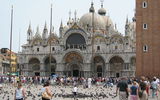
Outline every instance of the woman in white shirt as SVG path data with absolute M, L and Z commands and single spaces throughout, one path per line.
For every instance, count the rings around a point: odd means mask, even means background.
M 22 84 L 20 83 L 18 83 L 18 86 L 16 90 L 15 91 L 15 99 L 13 100 L 25 100 L 25 92 L 23 88 L 22 89 Z

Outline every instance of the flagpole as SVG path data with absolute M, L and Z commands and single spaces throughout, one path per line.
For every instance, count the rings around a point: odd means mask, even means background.
M 50 47 L 49 56 L 49 69 L 50 67 L 49 73 L 51 76 L 51 39 L 52 27 L 52 3 L 51 5 L 51 10 L 50 23 L 50 39 L 49 43 Z
M 12 57 L 12 36 L 13 24 L 13 6 L 12 4 L 11 13 L 11 21 L 10 34 L 10 74 L 12 71 L 12 59 L 11 61 Z
M 92 77 L 95 76 L 95 70 L 94 66 L 95 68 L 93 61 L 94 63 L 94 57 L 93 59 L 94 55 L 94 35 L 95 31 L 94 20 L 94 15 L 95 11 L 93 5 L 93 1 L 92 3 L 92 8 L 93 6 L 92 11 L 93 9 L 92 14 L 92 38 L 91 42 L 92 46 L 92 58 L 91 56 L 92 60 L 92 65 L 93 71 L 92 69 L 93 73 L 92 71 Z
M 18 49 L 20 53 L 20 45 L 21 39 L 20 41 L 21 34 L 21 30 L 19 30 L 19 48 Z

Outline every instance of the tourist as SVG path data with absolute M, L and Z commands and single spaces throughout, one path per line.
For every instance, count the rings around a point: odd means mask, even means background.
M 146 77 L 142 76 L 139 84 L 139 96 L 140 100 L 148 100 L 148 95 L 146 91 L 146 88 L 147 86 L 145 82 L 145 78 Z
M 126 81 L 126 78 L 120 78 L 122 79 L 118 82 L 116 92 L 116 96 L 118 93 L 119 90 L 119 100 L 128 100 L 128 85 Z
M 17 89 L 15 91 L 15 100 L 25 100 L 25 91 L 23 87 L 22 89 L 22 85 L 19 81 Z
M 91 84 L 92 80 L 91 78 L 88 78 L 88 88 L 91 88 Z
M 75 98 L 77 95 L 78 89 L 76 84 L 73 89 L 73 94 Z
M 138 88 L 137 83 L 138 82 L 134 81 L 132 86 L 130 88 L 130 100 L 138 100 Z
M 149 97 L 150 86 L 150 83 L 148 78 L 146 78 L 144 82 L 146 83 L 146 91 Z
M 155 97 L 158 91 L 158 84 L 156 80 L 156 77 L 154 77 L 152 82 L 151 85 L 152 94 L 152 98 L 156 98 Z
M 52 96 L 52 91 L 51 93 L 50 84 L 48 80 L 44 85 L 45 86 L 41 89 L 42 91 L 42 100 L 51 100 Z

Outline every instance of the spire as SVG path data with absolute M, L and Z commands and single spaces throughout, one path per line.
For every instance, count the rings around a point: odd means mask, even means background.
M 30 21 L 27 33 L 27 41 L 30 41 L 32 38 L 32 34 L 33 36 L 32 32 L 33 34 L 31 27 L 31 23 Z
M 69 11 L 69 19 L 67 23 L 67 25 L 70 25 L 72 23 L 71 16 L 71 11 Z
M 47 22 L 45 21 L 44 29 L 47 29 Z
M 31 21 L 29 24 L 28 31 L 26 32 L 31 33 L 32 32 L 31 25 Z
M 71 9 L 69 12 L 69 21 L 71 18 Z
M 47 24 L 45 20 L 44 30 L 43 28 L 43 33 L 48 33 Z
M 51 34 L 54 34 L 54 26 L 52 26 L 52 29 Z
M 37 29 L 36 34 L 39 34 L 39 26 L 37 26 Z
M 115 22 L 115 30 L 117 30 L 117 24 Z
M 128 24 L 129 23 L 128 16 L 127 14 L 126 20 L 126 24 Z
M 89 12 L 95 12 L 94 5 L 93 7 L 94 3 L 92 1 L 91 6 L 89 10 Z
M 63 31 L 63 24 L 61 19 L 61 22 L 59 30 L 60 37 L 62 37 Z
M 45 20 L 44 30 L 43 31 L 42 38 L 45 39 L 46 39 L 48 34 L 47 25 L 47 24 Z
M 77 19 L 77 14 L 76 9 L 74 13 L 75 17 L 75 23 Z
M 63 28 L 63 23 L 61 19 L 60 29 L 61 28 Z

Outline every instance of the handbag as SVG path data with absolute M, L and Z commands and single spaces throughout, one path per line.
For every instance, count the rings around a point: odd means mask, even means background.
M 46 91 L 43 93 L 42 94 L 42 98 L 47 99 L 51 99 L 51 96 L 49 95 L 48 94 Z

